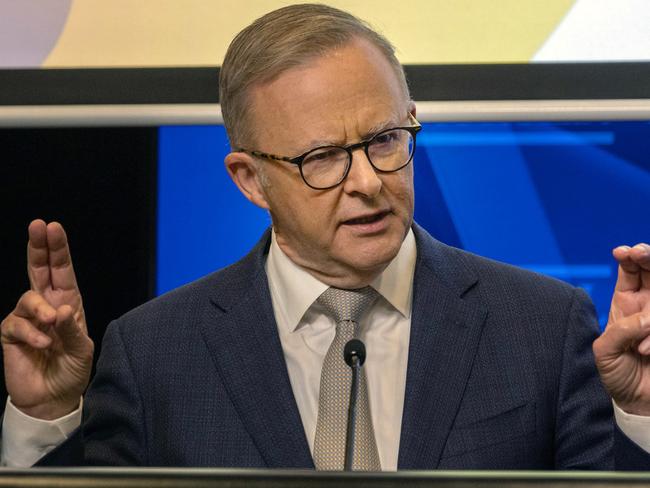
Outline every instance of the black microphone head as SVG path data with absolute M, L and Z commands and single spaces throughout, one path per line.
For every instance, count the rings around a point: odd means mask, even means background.
M 353 367 L 353 360 L 356 356 L 360 367 L 364 364 L 366 356 L 366 351 L 364 343 L 358 339 L 352 339 L 347 342 L 344 348 L 344 359 L 348 366 Z

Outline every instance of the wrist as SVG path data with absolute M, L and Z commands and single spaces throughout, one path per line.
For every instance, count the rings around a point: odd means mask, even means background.
M 78 409 L 80 405 L 80 397 L 76 401 L 54 402 L 30 406 L 22 406 L 16 403 L 12 400 L 13 405 L 22 413 L 25 415 L 36 419 L 49 421 L 58 419 L 64 417 Z

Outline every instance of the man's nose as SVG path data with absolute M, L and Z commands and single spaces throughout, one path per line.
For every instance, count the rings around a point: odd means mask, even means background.
M 365 152 L 361 147 L 352 152 L 352 157 L 351 166 L 347 177 L 344 183 L 344 188 L 347 193 L 358 193 L 370 198 L 377 196 L 382 188 L 382 181 L 374 168 L 370 162 Z

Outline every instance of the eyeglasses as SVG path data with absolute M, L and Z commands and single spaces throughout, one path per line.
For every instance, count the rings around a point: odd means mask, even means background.
M 311 188 L 321 190 L 332 188 L 343 182 L 348 175 L 352 164 L 352 152 L 362 147 L 368 160 L 375 170 L 382 173 L 388 173 L 397 171 L 407 166 L 412 160 L 416 145 L 416 135 L 421 129 L 421 124 L 409 113 L 409 118 L 413 126 L 392 128 L 380 131 L 367 140 L 345 146 L 323 146 L 312 149 L 296 157 L 284 157 L 257 151 L 251 151 L 241 148 L 237 150 L 261 158 L 286 162 L 298 165 L 303 180 Z

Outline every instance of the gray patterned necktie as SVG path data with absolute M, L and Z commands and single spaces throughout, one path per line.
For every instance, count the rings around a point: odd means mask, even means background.
M 344 466 L 347 421 L 352 373 L 350 367 L 344 362 L 343 353 L 345 344 L 351 339 L 358 336 L 359 320 L 363 313 L 378 297 L 378 293 L 369 286 L 358 290 L 348 290 L 329 288 L 317 300 L 337 322 L 335 337 L 326 354 L 321 375 L 320 391 L 314 451 L 314 460 L 317 470 L 342 470 Z M 360 372 L 355 431 L 355 444 L 353 470 L 377 471 L 381 469 L 370 412 L 365 372 L 363 367 Z

